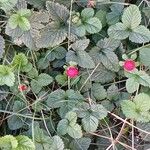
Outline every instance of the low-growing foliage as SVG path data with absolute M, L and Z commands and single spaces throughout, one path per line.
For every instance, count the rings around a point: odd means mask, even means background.
M 0 150 L 108 150 L 112 149 L 124 150 L 128 149 L 137 150 L 150 150 L 150 62 L 150 2 L 146 0 L 61 0 L 0 0 L 0 101 Z

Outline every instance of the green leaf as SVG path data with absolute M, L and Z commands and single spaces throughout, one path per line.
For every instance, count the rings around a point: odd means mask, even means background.
M 91 139 L 86 137 L 84 137 L 82 138 L 73 140 L 70 144 L 69 146 L 71 150 L 88 150 L 89 147 L 91 143 Z
M 147 73 L 143 71 L 139 71 L 138 73 L 137 71 L 135 78 L 137 78 L 139 84 L 143 85 L 144 86 L 150 87 L 150 77 Z
M 7 67 L 9 66 L 0 65 L 0 85 L 6 85 L 10 87 L 14 85 L 15 80 L 15 76 L 11 69 L 12 68 Z
M 16 69 L 20 70 L 28 64 L 28 61 L 26 56 L 24 55 L 26 54 L 20 53 L 17 55 L 15 55 L 15 57 L 13 59 L 12 63 L 11 63 L 13 67 L 18 68 Z
M 99 56 L 102 63 L 106 68 L 112 71 L 116 71 L 115 72 L 119 71 L 119 61 L 117 56 L 114 52 L 108 51 L 102 51 L 104 52 L 99 55 Z
M 21 9 L 17 11 L 17 15 L 18 14 L 21 16 L 26 17 L 30 17 L 31 15 L 31 11 L 28 9 Z
M 95 65 L 92 59 L 86 51 L 84 51 L 87 47 L 89 43 L 89 40 L 87 39 L 83 40 L 81 40 L 77 41 L 70 46 L 76 51 L 70 51 L 72 50 L 68 51 L 68 53 L 66 55 L 66 61 L 68 62 L 73 61 L 75 62 L 80 66 L 84 68 L 94 68 L 95 66 Z
M 59 122 L 57 126 L 57 130 L 58 134 L 63 135 L 67 134 L 67 129 L 69 124 L 68 120 L 64 119 L 63 119 L 60 121 Z
M 111 8 L 111 12 L 106 15 L 107 23 L 110 25 L 112 25 L 120 21 L 124 6 L 119 4 L 113 4 L 112 6 L 111 4 L 110 10 Z
M 84 39 L 82 40 L 78 40 L 74 43 L 70 45 L 71 48 L 76 51 L 80 51 L 80 50 L 84 51 L 88 46 L 90 42 L 90 40 L 88 39 Z
M 100 64 L 98 68 L 96 70 L 92 75 L 90 80 L 92 81 L 99 82 L 103 84 L 103 83 L 107 83 L 113 81 L 114 77 L 115 77 L 115 73 L 111 71 L 106 68 L 101 64 Z M 86 72 L 85 71 L 83 75 L 86 76 L 87 75 L 88 77 L 90 72 L 91 74 L 92 70 L 91 69 L 88 73 Z
M 39 127 L 39 124 L 35 123 L 37 124 L 34 124 L 34 136 L 35 142 L 36 150 L 43 150 L 50 149 L 50 148 L 52 144 L 52 139 L 48 136 L 46 136 L 44 130 Z
M 21 128 L 24 124 L 26 120 L 26 118 L 24 117 L 19 116 L 19 114 L 17 117 L 17 114 L 14 115 L 8 118 L 8 125 L 11 130 L 15 130 Z M 19 111 L 21 112 L 18 113 L 23 115 L 24 115 L 28 113 L 28 110 L 23 108 L 25 108 L 27 106 L 23 103 L 25 102 L 15 101 L 14 105 L 13 106 L 13 113 L 17 113 Z M 24 111 L 20 111 L 21 110 L 24 109 L 22 110 Z
M 63 101 L 65 98 L 65 91 L 61 90 L 57 90 L 49 94 L 47 101 L 47 105 L 50 107 L 54 108 L 58 108 L 62 106 L 63 105 Z
M 90 18 L 86 20 L 84 24 L 85 26 L 85 28 L 87 32 L 92 34 L 100 32 L 102 28 L 102 26 L 101 22 L 98 18 L 94 17 L 92 18 Z
M 138 111 L 137 113 L 136 111 L 136 107 L 135 103 L 131 102 L 133 101 L 127 100 L 125 100 L 121 102 L 121 104 L 122 110 L 126 117 L 128 118 L 135 119 L 139 117 Z
M 96 131 L 96 130 L 98 126 L 98 122 L 99 122 L 97 118 L 93 116 L 88 116 L 82 119 L 82 124 L 84 128 L 85 131 L 88 132 L 92 132 Z
M 11 29 L 15 29 L 18 25 L 18 19 L 19 15 L 18 14 L 15 14 L 11 15 L 8 21 L 8 24 Z
M 41 73 L 37 79 L 38 84 L 42 86 L 42 87 L 45 86 L 46 86 L 52 83 L 53 82 L 53 78 L 49 75 L 45 73 L 42 73 L 42 75 Z
M 17 148 L 13 149 L 16 150 L 35 150 L 35 146 L 31 139 L 30 140 L 27 136 L 21 135 L 17 136 L 16 138 L 18 142 L 18 144 Z
M 130 33 L 127 29 L 124 24 L 120 23 L 116 23 L 116 24 L 109 27 L 108 30 L 108 35 L 112 38 L 119 40 L 121 40 L 126 39 L 129 35 Z
M 12 1 L 8 0 L 1 0 L 0 5 L 1 10 L 2 9 L 6 12 L 12 10 L 10 9 L 14 9 L 12 8 L 17 4 L 17 0 L 10 0 Z
M 95 17 L 99 19 L 101 21 L 102 25 L 102 27 L 105 27 L 106 25 L 106 16 L 107 12 L 103 10 L 100 10 L 96 12 Z
M 143 13 L 144 11 L 145 16 L 148 16 L 146 17 L 150 19 L 150 8 L 148 7 L 144 7 L 142 11 Z
M 27 31 L 30 30 L 31 26 L 30 27 L 30 23 L 28 19 L 24 17 L 23 16 L 19 22 L 18 21 L 18 25 L 23 31 Z
M 55 77 L 57 78 L 55 78 L 58 83 L 59 84 L 65 86 L 67 85 L 67 76 L 66 75 L 62 75 L 60 74 Z
M 133 101 L 133 102 L 129 100 L 126 100 L 122 101 L 121 106 L 122 106 L 122 110 L 126 117 L 131 119 L 135 119 L 136 121 L 143 122 L 149 122 L 150 120 L 150 115 L 149 111 L 150 107 L 150 96 L 144 93 L 140 93 L 139 95 L 136 95 Z
M 50 148 L 50 150 L 64 150 L 64 144 L 62 140 L 59 136 L 53 136 L 52 138 L 53 142 Z
M 77 114 L 74 112 L 68 112 L 65 117 L 69 122 L 70 127 L 71 126 L 74 126 L 76 124 L 77 120 Z
M 11 150 L 17 148 L 18 144 L 18 142 L 16 138 L 14 136 L 10 135 L 6 135 L 2 137 L 0 137 L 0 148 L 3 150 Z
M 138 27 L 141 22 L 141 13 L 138 6 L 134 5 L 130 5 L 130 6 L 126 8 L 124 12 L 122 17 L 122 21 L 125 27 L 130 28 L 128 29 L 133 29 L 137 27 Z
M 143 65 L 148 66 L 150 67 L 150 58 L 149 60 L 150 56 L 150 48 L 143 48 L 139 51 L 140 53 L 139 58 L 140 56 L 140 61 Z
M 58 123 L 57 130 L 61 135 L 65 135 L 67 133 L 73 138 L 80 138 L 82 137 L 82 133 L 81 126 L 76 123 L 77 119 L 77 114 L 74 112 L 68 112 L 65 117 L 65 119 L 63 119 Z
M 126 88 L 129 93 L 134 93 L 137 89 L 138 91 L 139 85 L 139 84 L 136 79 L 137 78 L 129 78 L 128 80 L 127 78 L 126 84 Z
M 138 94 L 136 97 L 135 95 L 134 102 L 136 104 L 136 108 L 137 107 L 142 111 L 149 111 L 150 107 L 150 96 L 144 93 L 142 93 Z
M 150 41 L 150 30 L 145 27 L 146 26 L 141 25 L 133 29 L 130 35 L 129 34 L 129 38 L 132 42 L 139 43 L 145 43 Z
M 0 34 L 0 57 L 1 59 L 4 52 L 5 44 L 5 43 L 4 39 Z
M 110 100 L 116 100 L 117 99 L 119 95 L 119 91 L 118 87 L 114 84 L 113 84 L 110 86 L 109 87 L 107 90 L 107 98 Z
M 77 124 L 73 125 L 75 126 L 69 126 L 67 130 L 68 133 L 72 138 L 77 139 L 78 139 L 82 137 L 82 133 L 81 126 Z
M 54 46 L 58 45 L 65 40 L 67 36 L 67 32 L 65 28 L 63 27 L 61 27 L 61 23 L 59 22 L 52 22 L 43 29 L 41 31 L 41 36 L 37 39 L 36 44 L 37 47 L 40 48 L 54 47 Z
M 83 9 L 81 13 L 81 17 L 86 20 L 87 19 L 92 18 L 94 15 L 94 9 L 92 8 L 87 8 Z
M 103 48 L 95 47 L 90 51 L 90 56 L 92 56 L 92 57 L 96 62 L 97 63 L 101 63 L 108 69 L 112 71 L 113 71 L 117 72 L 119 69 L 119 61 L 117 55 L 111 50 Z
M 45 57 L 47 59 L 50 61 L 52 61 L 56 59 L 62 59 L 66 56 L 66 52 L 67 52 L 65 48 L 61 46 L 59 47 L 58 47 L 55 49 L 48 50 Z
M 107 95 L 106 91 L 102 85 L 98 83 L 94 83 L 91 89 L 93 95 L 97 100 L 101 100 L 105 99 Z
M 87 52 L 83 51 L 78 51 L 77 54 L 77 61 L 78 65 L 84 68 L 94 68 L 95 66 L 95 65 L 92 59 Z

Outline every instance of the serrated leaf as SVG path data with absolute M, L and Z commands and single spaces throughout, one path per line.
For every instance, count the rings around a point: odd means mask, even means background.
M 13 149 L 16 150 L 35 150 L 35 146 L 31 139 L 30 140 L 27 136 L 21 135 L 17 136 L 16 138 L 18 142 L 18 144 L 17 148 Z
M 88 150 L 89 146 L 90 146 L 91 140 L 92 139 L 84 137 L 82 138 L 73 140 L 70 144 L 69 146 L 71 149 L 72 150 Z
M 98 41 L 96 45 L 100 48 L 104 50 L 104 49 L 107 50 L 113 51 L 119 47 L 120 46 L 120 42 L 121 41 L 110 38 L 105 38 L 103 39 Z
M 144 93 L 142 93 L 138 94 L 136 97 L 135 95 L 134 102 L 136 104 L 136 108 L 137 107 L 142 111 L 149 111 L 150 107 L 150 96 Z
M 24 125 L 26 118 L 24 117 L 19 116 L 15 115 L 14 115 L 9 118 L 8 119 L 8 125 L 11 130 L 15 130 L 20 128 Z M 24 116 L 27 112 L 28 114 L 28 110 L 23 108 L 27 106 L 23 103 L 25 102 L 15 101 L 14 105 L 13 106 L 13 112 L 16 113 L 19 111 L 20 111 L 19 114 L 24 114 Z M 24 109 L 25 110 L 21 111 L 20 110 Z
M 96 99 L 97 100 L 101 100 L 105 99 L 107 95 L 106 91 L 102 85 L 98 83 L 94 83 L 92 86 L 91 90 L 93 95 Z
M 120 21 L 124 6 L 123 5 L 115 4 L 113 5 L 111 5 L 110 10 L 111 8 L 111 12 L 106 15 L 107 23 L 110 25 L 112 25 Z
M 78 51 L 75 52 L 73 51 L 68 51 L 68 53 L 66 55 L 66 60 L 67 62 L 74 61 L 75 62 L 80 66 L 84 68 L 94 68 L 95 66 L 95 65 L 92 59 L 87 52 L 86 52 L 82 50 Z
M 116 24 L 109 27 L 108 30 L 108 35 L 112 38 L 120 40 L 126 39 L 129 35 L 130 33 L 124 25 L 125 24 L 120 23 L 116 23 Z
M 91 81 L 93 81 L 103 83 L 107 83 L 113 80 L 115 76 L 115 73 L 111 71 L 106 68 L 101 64 L 100 64 L 96 71 L 93 73 L 91 77 Z M 90 69 L 89 73 L 93 72 L 91 70 Z
M 20 53 L 19 54 L 14 56 L 13 60 L 11 65 L 20 70 L 29 63 L 28 62 L 26 55 L 25 57 L 25 54 L 21 53 Z
M 99 122 L 97 118 L 93 116 L 88 116 L 82 119 L 82 121 L 83 127 L 86 132 L 92 132 L 96 131 L 96 130 L 98 126 L 98 122 Z
M 0 101 L 4 99 L 8 96 L 9 92 L 8 93 L 8 88 L 7 88 L 4 86 L 0 86 Z
M 67 130 L 69 122 L 67 121 L 69 120 L 63 119 L 60 121 L 59 122 L 57 126 L 57 130 L 58 134 L 63 135 L 67 134 Z
M 85 28 L 87 32 L 92 34 L 97 33 L 100 31 L 101 31 L 102 27 L 101 21 L 97 18 L 95 17 L 91 18 L 90 17 L 87 21 L 86 19 L 84 26 L 85 24 Z
M 53 139 L 53 142 L 50 148 L 50 150 L 64 150 L 64 144 L 62 140 L 59 136 L 53 136 L 52 141 Z
M 30 27 L 30 23 L 28 19 L 24 17 L 22 17 L 20 22 L 19 20 L 18 26 L 19 24 L 19 26 L 23 31 L 27 31 L 30 30 L 31 26 Z
M 115 72 L 119 71 L 119 61 L 117 56 L 114 52 L 108 51 L 102 51 L 104 52 L 99 55 L 100 59 L 100 60 L 105 67 L 112 71 L 116 71 Z
M 139 117 L 139 115 L 136 111 L 136 106 L 132 101 L 128 100 L 123 100 L 125 101 L 122 101 L 121 105 L 123 113 L 124 113 L 127 118 L 130 118 L 135 119 Z
M 74 126 L 76 124 L 77 120 L 77 114 L 74 112 L 68 112 L 65 117 L 65 120 L 66 118 L 69 122 L 69 125 L 72 126 Z
M 81 50 L 85 50 L 88 46 L 90 42 L 90 40 L 88 39 L 82 39 L 84 40 L 79 40 L 69 46 L 73 48 L 73 50 L 77 51 L 78 49 L 78 51 Z
M 45 86 L 50 85 L 48 84 L 52 83 L 53 79 L 51 76 L 45 73 L 41 73 L 43 74 L 40 74 L 37 80 L 38 84 L 42 86 L 42 87 Z
M 18 141 L 17 140 L 14 136 L 10 135 L 6 135 L 2 137 L 0 137 L 0 148 L 4 150 L 9 150 L 16 149 L 18 145 Z
M 78 51 L 77 53 L 78 57 L 77 55 L 77 61 L 78 65 L 84 68 L 94 68 L 95 66 L 95 65 L 92 59 L 87 52 L 83 51 Z
M 82 10 L 81 15 L 84 20 L 85 18 L 85 20 L 94 16 L 94 9 L 92 8 L 86 8 Z
M 137 120 L 135 121 L 144 122 L 149 122 L 150 118 L 150 112 L 149 114 L 150 104 L 150 96 L 144 93 L 139 93 L 141 94 L 136 95 L 133 101 L 133 102 L 129 100 L 126 100 L 122 101 L 121 106 L 122 106 L 122 110 L 126 117 L 129 118 Z
M 56 59 L 62 59 L 66 56 L 66 52 L 67 52 L 65 48 L 61 46 L 55 49 L 48 50 L 45 57 L 47 59 L 50 61 L 54 61 Z
M 145 16 L 147 16 L 150 20 L 150 8 L 148 7 L 144 7 L 142 11 L 143 13 L 144 11 Z
M 150 58 L 149 60 L 150 56 L 150 48 L 143 48 L 139 51 L 140 53 L 139 58 L 140 56 L 140 62 L 146 66 L 149 66 L 150 68 Z
M 122 17 L 122 21 L 125 26 L 130 29 L 134 29 L 134 28 L 138 27 L 141 21 L 141 13 L 138 6 L 134 5 L 130 5 L 130 6 L 126 8 L 124 12 Z
M 119 94 L 119 90 L 117 86 L 114 84 L 113 84 L 110 86 L 109 87 L 107 90 L 107 98 L 110 100 L 116 100 L 117 99 Z
M 59 22 L 55 23 L 57 22 L 52 22 L 52 23 L 46 26 L 41 32 L 41 36 L 37 39 L 36 44 L 37 47 L 40 48 L 54 47 L 54 46 L 58 45 L 65 40 L 67 36 L 67 33 L 66 28 L 65 30 L 62 26 L 61 28 Z
M 52 2 L 48 1 L 46 3 L 46 7 L 49 12 L 50 13 L 53 20 L 65 21 L 63 22 L 67 21 L 67 20 L 69 17 L 69 13 L 68 9 L 64 6 L 57 3 Z
M 4 2 L 4 0 L 0 2 L 0 8 L 4 10 L 6 12 L 12 10 L 10 9 L 14 9 L 12 8 L 17 4 L 17 0 L 10 0 L 12 1 L 8 0 L 5 0 Z
M 15 80 L 15 76 L 11 69 L 12 68 L 7 67 L 9 66 L 0 65 L 0 85 L 6 85 L 10 87 L 14 85 Z
M 102 27 L 105 27 L 106 25 L 106 16 L 107 12 L 103 10 L 100 10 L 96 12 L 95 17 L 96 17 L 101 21 L 102 25 Z
M 65 91 L 61 90 L 57 90 L 53 92 L 48 96 L 47 103 L 48 106 L 54 108 L 58 108 L 62 106 L 63 105 L 63 101 L 65 98 Z
M 146 26 L 141 25 L 137 27 L 133 29 L 133 30 L 129 36 L 129 38 L 132 42 L 139 43 L 145 43 L 150 41 L 150 30 L 145 27 Z
M 67 130 L 67 131 L 70 136 L 75 139 L 78 139 L 82 137 L 82 133 L 81 126 L 77 124 L 75 124 L 75 125 L 70 127 L 70 125 Z
M 139 88 L 139 84 L 135 78 L 129 78 L 128 80 L 127 78 L 126 84 L 126 88 L 129 93 L 133 93 Z
M 5 44 L 5 43 L 4 39 L 0 34 L 0 57 L 1 59 L 4 52 Z

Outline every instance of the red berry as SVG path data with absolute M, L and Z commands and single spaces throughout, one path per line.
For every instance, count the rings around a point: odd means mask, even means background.
M 95 1 L 93 0 L 89 0 L 87 6 L 88 7 L 94 7 L 95 5 Z
M 128 59 L 126 60 L 125 61 L 123 66 L 124 68 L 124 70 L 129 71 L 133 71 L 136 67 L 135 61 L 131 60 L 132 59 Z
M 71 66 L 67 68 L 66 73 L 68 77 L 73 78 L 77 77 L 79 73 L 78 68 Z
M 25 85 L 21 84 L 18 86 L 18 89 L 21 93 L 21 91 L 25 91 L 29 88 Z

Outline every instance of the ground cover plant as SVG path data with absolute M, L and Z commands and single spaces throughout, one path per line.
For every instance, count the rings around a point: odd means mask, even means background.
M 150 149 L 150 29 L 150 2 L 147 0 L 0 0 L 0 101 L 0 150 L 146 150 Z

